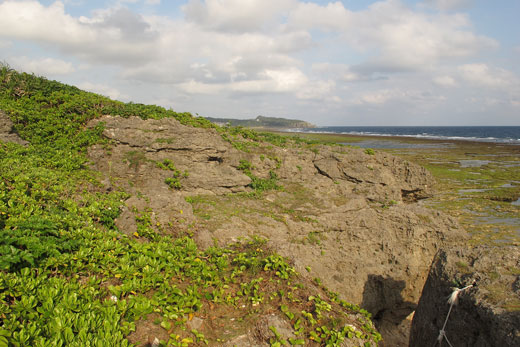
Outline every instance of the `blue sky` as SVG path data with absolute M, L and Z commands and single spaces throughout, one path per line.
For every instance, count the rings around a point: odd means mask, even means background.
M 179 111 L 215 117 L 252 118 L 258 115 L 304 119 L 318 125 L 520 125 L 520 25 L 517 18 L 520 11 L 520 1 L 453 0 L 315 1 L 283 0 L 195 0 L 176 1 L 154 0 L 98 1 L 75 0 L 55 1 L 24 1 L 0 0 L 0 60 L 17 69 L 38 74 L 121 100 L 156 104 Z

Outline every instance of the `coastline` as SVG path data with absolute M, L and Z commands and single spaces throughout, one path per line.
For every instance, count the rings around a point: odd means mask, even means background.
M 418 137 L 412 136 L 386 135 L 378 135 L 346 134 L 322 132 L 314 132 L 296 131 L 288 129 L 261 128 L 251 128 L 259 131 L 270 132 L 285 136 L 297 136 L 314 140 L 336 143 L 355 142 L 360 142 L 366 140 L 384 140 L 408 143 L 433 143 L 438 144 L 445 143 L 476 145 L 486 145 L 509 146 L 513 148 L 518 148 L 520 153 L 520 143 L 516 143 L 497 141 L 486 141 L 469 138 L 467 139 L 441 138 Z
M 294 128 L 285 130 L 289 132 L 305 133 L 340 134 L 345 135 L 377 137 L 391 137 L 433 140 L 456 140 L 478 142 L 515 144 L 520 146 L 520 126 L 367 126 L 325 126 L 312 129 L 302 129 Z
M 436 195 L 423 203 L 440 210 L 458 219 L 471 236 L 470 243 L 477 244 L 503 245 L 507 244 L 520 245 L 520 145 L 500 142 L 484 142 L 472 140 L 448 139 L 432 139 L 396 136 L 374 136 L 343 134 L 296 132 L 278 129 L 258 129 L 284 136 L 293 136 L 328 143 L 336 143 L 362 147 L 390 153 L 425 167 L 437 180 Z

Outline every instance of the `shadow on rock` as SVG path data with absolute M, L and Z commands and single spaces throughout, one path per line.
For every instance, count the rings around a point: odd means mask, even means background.
M 409 332 L 409 328 L 411 324 L 411 318 L 409 317 L 415 308 L 415 303 L 404 301 L 401 293 L 406 286 L 405 281 L 371 274 L 365 284 L 363 294 L 363 298 L 361 306 L 372 314 L 373 320 L 383 337 L 383 341 L 379 346 L 408 346 Z

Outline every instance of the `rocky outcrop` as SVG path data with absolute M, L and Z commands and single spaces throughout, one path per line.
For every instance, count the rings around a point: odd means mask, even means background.
M 344 147 L 294 145 L 283 148 L 261 143 L 249 146 L 247 152 L 237 150 L 213 129 L 200 129 L 183 126 L 174 119 L 150 120 L 106 116 L 89 124 L 93 126 L 102 121 L 105 125 L 104 135 L 109 144 L 92 146 L 89 151 L 94 168 L 105 175 L 104 182 L 108 190 L 114 185 L 121 186 L 133 196 L 125 202 L 127 207 L 118 219 L 118 228 L 129 235 L 136 231 L 135 211 L 151 210 L 154 223 L 163 232 L 189 230 L 202 248 L 217 243 L 223 245 L 257 235 L 268 239 L 268 245 L 282 255 L 292 259 L 297 270 L 311 278 L 319 277 L 326 286 L 348 300 L 365 308 L 373 314 L 382 331 L 392 331 L 413 311 L 418 300 L 433 256 L 441 246 L 464 237 L 454 220 L 422 206 L 419 200 L 429 196 L 434 183 L 430 174 L 421 167 L 384 153 L 372 153 L 359 149 Z M 251 172 L 255 177 L 268 178 L 274 173 L 283 189 L 266 192 L 258 199 L 235 193 L 249 192 L 251 179 L 238 169 L 241 160 L 247 160 L 252 166 Z M 177 187 L 171 188 L 164 182 L 173 172 L 160 166 L 167 159 L 182 174 Z M 398 346 L 408 339 L 405 327 L 402 334 L 387 334 L 387 346 Z
M 183 190 L 193 193 L 215 192 L 224 193 L 243 191 L 245 186 L 250 182 L 250 178 L 234 168 L 238 165 L 238 151 L 232 148 L 218 135 L 214 129 L 202 129 L 183 126 L 176 119 L 149 120 L 145 121 L 137 117 L 123 118 L 106 116 L 93 123 L 102 122 L 106 125 L 103 135 L 116 144 L 111 153 L 111 174 L 116 177 L 128 177 L 132 183 L 134 178 L 148 174 L 141 184 L 149 184 L 153 185 L 169 174 L 155 165 L 159 161 L 173 158 L 178 169 L 189 174 L 183 181 Z M 95 163 L 99 166 L 107 165 L 107 160 L 100 160 L 99 156 Z M 91 149 L 92 156 L 99 155 L 100 146 Z
M 18 134 L 14 133 L 13 124 L 9 117 L 2 111 L 0 109 L 0 141 L 17 143 L 23 145 L 27 145 L 28 142 L 20 138 Z
M 95 145 L 88 150 L 94 168 L 105 175 L 103 182 L 109 190 L 113 184 L 119 186 L 133 196 L 125 202 L 127 206 L 118 219 L 120 230 L 132 235 L 136 230 L 135 220 L 133 210 L 143 211 L 149 208 L 152 212 L 156 223 L 176 229 L 181 220 L 183 223 L 193 221 L 192 206 L 185 201 L 185 195 L 204 194 L 224 194 L 245 191 L 251 179 L 235 168 L 238 164 L 238 151 L 231 147 L 214 131 L 183 126 L 176 119 L 150 120 L 145 121 L 137 117 L 126 118 L 106 116 L 90 123 L 91 127 L 103 121 L 105 128 L 103 135 L 110 141 L 110 145 Z M 181 173 L 179 179 L 182 189 L 172 190 L 164 181 L 173 175 L 172 171 L 157 165 L 164 160 L 171 160 Z
M 437 254 L 433 263 L 414 317 L 411 331 L 410 346 L 433 346 L 441 330 L 446 320 L 445 335 L 452 346 L 520 346 L 520 251 L 517 246 L 490 247 L 480 246 L 472 249 L 467 248 L 443 250 Z M 475 285 L 459 293 L 457 305 L 453 306 L 446 322 L 450 305 L 446 302 L 455 287 L 461 288 L 471 284 Z M 445 339 L 442 345 L 446 345 Z

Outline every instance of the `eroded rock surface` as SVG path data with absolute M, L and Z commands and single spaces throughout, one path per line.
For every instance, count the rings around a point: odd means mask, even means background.
M 412 312 L 418 301 L 432 259 L 440 247 L 464 236 L 455 221 L 420 204 L 419 200 L 430 196 L 434 181 L 426 169 L 384 153 L 367 153 L 361 149 L 343 147 L 294 145 L 282 148 L 266 144 L 251 146 L 249 152 L 238 151 L 213 129 L 199 129 L 183 126 L 174 119 L 144 120 L 136 117 L 124 118 L 107 116 L 90 123 L 105 122 L 104 135 L 112 144 L 93 146 L 89 152 L 94 167 L 105 175 L 105 187 L 120 186 L 132 194 L 117 224 L 121 231 L 131 234 L 135 231 L 135 212 L 150 209 L 161 232 L 190 229 L 201 247 L 207 247 L 217 243 L 223 245 L 256 236 L 267 237 L 269 246 L 293 261 L 298 271 L 310 278 L 319 277 L 325 285 L 349 301 L 362 306 L 372 313 L 383 331 L 399 324 Z M 248 186 L 252 180 L 238 169 L 241 159 L 252 163 L 252 174 L 265 179 L 275 173 L 283 190 L 266 192 L 260 197 L 251 198 L 238 193 L 252 191 Z M 159 168 L 156 163 L 171 160 L 179 171 L 188 174 L 179 178 L 180 186 L 173 190 L 164 182 L 173 172 Z M 388 334 L 387 346 L 398 346 L 409 338 L 405 334 Z
M 445 334 L 452 346 L 520 346 L 520 249 L 516 246 L 504 246 L 500 248 L 485 246 L 472 248 L 457 248 L 440 251 L 434 260 L 413 320 L 410 339 L 410 346 L 428 346 L 434 344 L 445 322 L 450 306 L 447 301 L 455 286 L 459 288 L 475 284 L 459 294 L 458 304 L 453 306 L 445 327 Z
M 27 145 L 28 142 L 20 138 L 19 135 L 14 132 L 13 128 L 13 124 L 9 117 L 2 111 L 0 109 L 0 141 L 17 143 L 23 145 Z
M 235 168 L 238 164 L 238 154 L 236 150 L 227 145 L 215 131 L 182 126 L 176 119 L 146 120 L 136 117 L 125 118 L 106 116 L 89 124 L 94 125 L 101 121 L 106 125 L 103 135 L 113 143 L 109 146 L 95 145 L 89 149 L 89 155 L 93 162 L 94 168 L 104 173 L 106 177 L 103 181 L 108 189 L 113 185 L 120 186 L 133 195 L 126 203 L 127 207 L 119 218 L 119 227 L 124 233 L 132 234 L 136 228 L 133 210 L 143 211 L 147 209 L 151 209 L 155 221 L 161 225 L 173 227 L 180 221 L 184 222 L 193 220 L 191 205 L 186 202 L 184 197 L 189 194 L 222 194 L 245 191 L 251 179 Z M 173 190 L 165 183 L 165 179 L 173 175 L 172 171 L 160 168 L 156 164 L 165 160 L 172 160 L 176 168 L 182 173 L 180 179 L 183 189 Z

